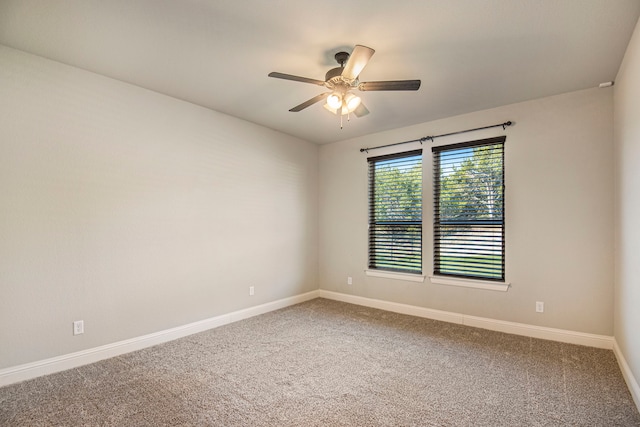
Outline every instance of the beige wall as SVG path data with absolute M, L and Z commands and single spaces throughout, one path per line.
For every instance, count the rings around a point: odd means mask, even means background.
M 251 306 L 317 289 L 317 146 L 262 127 L 130 85 L 0 46 L 0 369 L 139 336 Z M 85 335 L 72 336 L 72 321 L 82 319 L 85 323 Z M 255 286 L 255 296 L 249 297 L 248 286 Z
M 616 172 L 615 177 L 616 181 L 615 250 L 615 338 L 636 380 L 640 379 L 640 195 L 640 24 L 638 24 L 632 37 L 617 77 L 615 86 L 614 123 Z
M 613 335 L 613 208 L 612 89 L 596 88 L 507 106 L 340 142 L 320 147 L 320 289 L 459 313 L 596 334 Z M 431 284 L 428 280 L 418 283 L 365 276 L 364 271 L 367 265 L 367 154 L 358 152 L 360 148 L 386 144 L 508 121 L 516 123 L 505 131 L 501 128 L 437 139 L 435 144 L 446 144 L 506 134 L 506 277 L 513 287 L 507 292 L 501 292 Z M 424 272 L 429 275 L 432 270 L 431 143 L 424 145 Z M 372 152 L 370 156 L 416 148 L 419 143 Z M 535 301 L 545 302 L 545 314 L 535 313 Z M 353 285 L 347 285 L 347 276 L 353 276 Z

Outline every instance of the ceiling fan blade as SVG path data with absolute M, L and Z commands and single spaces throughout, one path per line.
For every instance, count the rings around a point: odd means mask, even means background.
M 267 75 L 271 77 L 307 83 L 315 84 L 320 86 L 324 86 L 326 82 L 318 80 L 287 74 L 276 72 L 272 72 Z
M 358 117 L 361 117 L 366 115 L 369 114 L 369 110 L 365 107 L 363 103 L 360 103 L 358 107 L 354 110 L 354 114 Z
M 291 112 L 298 112 L 324 99 L 330 94 L 330 92 L 326 92 L 326 93 L 321 94 L 314 97 L 310 99 L 305 102 L 294 107 L 289 110 Z
M 351 80 L 356 79 L 367 64 L 370 59 L 375 52 L 375 50 L 365 46 L 360 45 L 356 45 L 347 62 L 342 72 L 342 76 L 346 78 Z
M 405 90 L 414 91 L 419 89 L 421 84 L 421 80 L 403 80 L 399 81 L 383 81 L 363 82 L 359 83 L 358 88 L 361 91 L 396 91 Z

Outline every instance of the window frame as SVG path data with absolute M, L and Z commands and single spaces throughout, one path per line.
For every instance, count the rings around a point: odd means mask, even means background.
M 454 144 L 432 147 L 433 165 L 433 273 L 432 283 L 453 284 L 458 281 L 461 286 L 469 286 L 471 281 L 477 283 L 470 286 L 491 289 L 491 285 L 485 286 L 476 286 L 478 282 L 499 283 L 505 283 L 506 274 L 505 263 L 506 247 L 505 216 L 505 163 L 504 159 L 506 135 L 492 138 L 477 140 Z M 492 146 L 498 144 L 501 148 L 501 169 L 500 173 L 502 202 L 500 211 L 501 219 L 482 220 L 478 219 L 444 221 L 440 220 L 441 214 L 440 198 L 441 164 L 441 153 L 446 152 L 452 152 L 463 149 Z M 469 273 L 459 274 L 443 271 L 441 264 L 441 227 L 446 226 L 476 227 L 481 226 L 500 227 L 500 264 L 499 277 L 491 277 L 486 275 Z M 489 262 L 484 265 L 480 263 L 476 264 L 482 268 L 495 266 L 494 263 Z M 467 254 L 477 253 L 471 248 Z M 480 251 L 476 247 L 475 251 Z
M 423 281 L 424 257 L 423 243 L 424 215 L 424 160 L 422 148 L 407 151 L 367 158 L 368 176 L 368 258 L 367 263 L 368 267 L 367 274 L 371 276 L 386 277 L 410 280 L 412 276 L 419 276 Z M 376 179 L 375 172 L 377 163 L 388 161 L 406 159 L 420 155 L 419 163 L 420 167 L 419 208 L 419 220 L 405 221 L 378 221 L 375 216 L 376 206 Z M 397 261 L 394 267 L 381 265 L 377 260 L 377 254 L 386 249 L 394 249 L 394 245 L 380 245 L 376 243 L 376 233 L 380 230 L 376 227 L 381 226 L 397 227 L 419 227 L 417 242 L 415 238 L 411 239 L 413 244 L 412 248 L 419 251 L 419 268 L 408 268 Z

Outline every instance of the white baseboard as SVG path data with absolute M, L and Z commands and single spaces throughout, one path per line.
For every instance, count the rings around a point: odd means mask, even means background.
M 616 357 L 623 376 L 638 410 L 640 412 L 640 387 L 629 366 L 616 340 L 614 338 L 614 343 L 613 350 Z
M 399 313 L 519 335 L 607 349 L 613 349 L 620 364 L 622 371 L 636 403 L 640 409 L 640 389 L 617 345 L 612 337 L 570 331 L 497 320 L 432 309 L 322 290 L 316 290 L 307 293 L 271 302 L 162 331 L 77 352 L 0 370 L 0 387 L 37 377 L 81 366 L 119 355 L 149 347 L 255 316 L 320 297 Z
M 513 322 L 470 316 L 465 316 L 464 324 L 470 326 L 518 335 L 548 340 L 580 345 L 611 350 L 613 347 L 613 337 L 609 336 L 592 334 L 560 329 L 544 327 Z
M 385 301 L 324 290 L 319 290 L 319 297 L 364 306 L 404 314 L 452 323 L 463 324 L 463 320 L 464 316 L 460 314 L 415 306 Z
M 166 342 L 262 314 L 319 297 L 319 291 L 315 290 L 310 292 L 286 298 L 226 314 L 146 335 L 73 353 L 25 364 L 0 370 L 0 387 L 45 375 L 81 366 Z
M 591 334 L 505 321 L 479 317 L 397 303 L 323 290 L 319 290 L 320 297 L 384 310 L 409 315 L 465 325 L 474 327 L 524 336 L 587 346 L 605 349 L 613 349 L 614 337 L 608 336 Z

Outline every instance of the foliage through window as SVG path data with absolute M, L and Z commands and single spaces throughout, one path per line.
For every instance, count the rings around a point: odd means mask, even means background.
M 422 274 L 422 149 L 409 152 L 370 158 L 368 159 L 369 171 L 369 268 L 374 269 Z
M 503 281 L 505 276 L 504 189 L 504 148 L 505 136 L 489 139 L 432 148 L 433 154 L 434 188 L 434 274 L 452 276 Z

